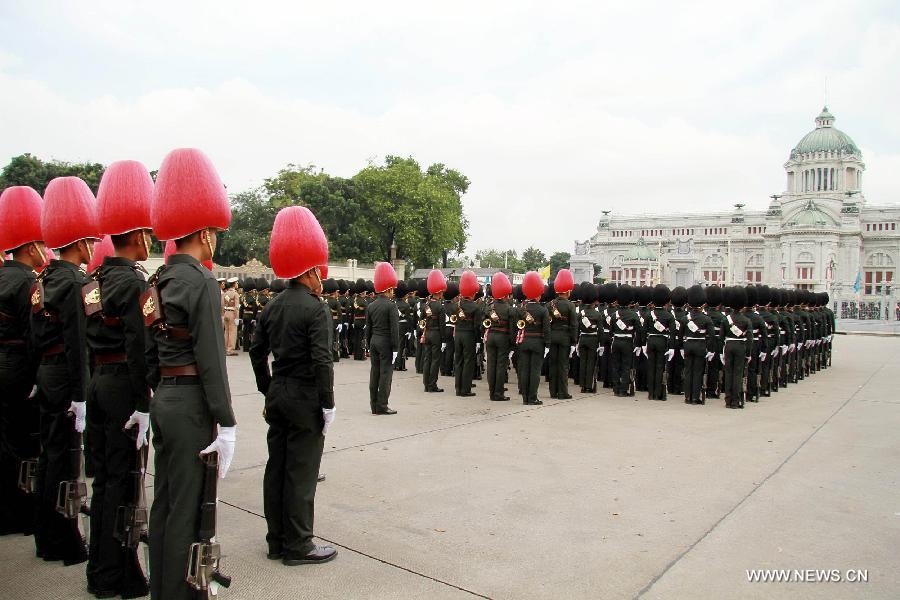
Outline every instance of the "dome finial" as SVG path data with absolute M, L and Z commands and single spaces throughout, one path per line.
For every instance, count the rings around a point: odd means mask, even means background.
M 835 121 L 835 117 L 829 112 L 827 105 L 822 107 L 823 108 L 819 115 L 816 117 L 815 122 L 817 128 L 827 127 L 831 127 L 834 121 Z

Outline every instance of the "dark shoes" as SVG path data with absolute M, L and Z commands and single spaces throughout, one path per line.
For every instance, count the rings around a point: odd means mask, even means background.
M 557 399 L 564 400 L 572 399 L 573 396 L 569 394 L 565 394 L 563 395 L 559 395 L 558 394 Z
M 282 559 L 282 563 L 286 566 L 296 566 L 306 564 L 318 564 L 327 562 L 334 559 L 338 553 L 333 547 L 327 546 L 315 546 L 311 552 L 303 555 L 285 554 Z
M 326 474 L 320 472 L 317 478 L 317 482 L 322 482 L 326 480 Z
M 494 401 L 509 401 L 510 399 L 510 397 L 503 396 L 501 397 L 492 397 L 491 400 Z
M 380 415 L 393 415 L 398 413 L 394 410 L 389 407 L 385 409 L 377 411 L 373 414 Z
M 435 388 L 426 388 L 425 391 L 427 393 L 442 393 L 444 390 L 441 388 L 433 387 Z
M 473 392 L 466 392 L 464 393 L 457 393 L 456 395 L 459 397 L 473 397 L 477 395 Z
M 538 399 L 534 399 L 532 400 L 527 400 L 523 402 L 523 404 L 528 405 L 541 405 L 544 403 L 540 400 Z

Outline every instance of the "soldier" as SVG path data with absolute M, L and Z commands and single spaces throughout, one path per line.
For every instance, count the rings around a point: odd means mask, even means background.
M 185 580 L 190 545 L 198 541 L 199 509 L 203 494 L 204 464 L 199 457 L 216 451 L 220 478 L 226 475 L 234 452 L 236 429 L 225 363 L 224 334 L 220 323 L 217 285 L 209 270 L 202 265 L 214 255 L 217 232 L 228 227 L 231 216 L 225 188 L 209 159 L 197 149 L 181 148 L 168 153 L 158 172 L 151 207 L 152 228 L 159 239 L 174 241 L 177 250 L 151 279 L 152 290 L 141 299 L 146 323 L 151 325 L 151 341 L 158 355 L 158 367 L 149 369 L 148 382 L 155 391 L 151 404 L 154 456 L 154 499 L 150 516 L 150 548 L 151 598 L 170 600 L 194 598 L 195 592 Z
M 519 319 L 516 324 L 518 330 L 517 337 L 520 389 L 524 405 L 539 405 L 544 403 L 537 396 L 540 378 L 541 364 L 548 354 L 551 337 L 551 327 L 548 310 L 538 302 L 544 292 L 544 285 L 537 272 L 529 271 L 524 277 L 521 289 L 526 300 L 519 308 Z
M 725 317 L 722 312 L 723 294 L 722 288 L 717 285 L 711 285 L 706 288 L 707 304 L 706 312 L 713 324 L 711 344 L 709 351 L 715 355 L 707 364 L 706 393 L 707 398 L 720 398 L 722 366 L 722 334 L 725 328 Z
M 351 306 L 351 302 L 349 298 L 349 292 L 350 288 L 349 283 L 345 280 L 341 279 L 337 281 L 338 287 L 338 291 L 337 298 L 339 303 L 340 323 L 340 329 L 338 339 L 339 354 L 340 358 L 349 358 L 350 354 L 349 349 L 349 338 L 350 326 L 352 322 Z
M 257 313 L 259 308 L 257 300 L 256 281 L 254 278 L 248 278 L 243 286 L 244 292 L 241 302 L 243 308 L 242 327 L 242 346 L 244 351 L 248 353 L 252 337 L 253 330 L 255 326 Z
M 685 365 L 684 370 L 684 381 L 685 403 L 692 404 L 705 404 L 705 373 L 707 364 L 716 354 L 711 351 L 714 326 L 708 315 L 702 311 L 706 303 L 706 295 L 704 289 L 698 285 L 693 285 L 687 291 L 687 298 L 690 310 L 686 311 L 681 330 L 682 334 Z
M 490 401 L 507 401 L 511 399 L 505 395 L 508 375 L 508 361 L 512 356 L 512 348 L 515 341 L 515 332 L 516 310 L 509 304 L 509 297 L 512 292 L 512 286 L 505 273 L 499 271 L 492 276 L 491 293 L 493 300 L 483 324 L 486 329 L 484 341 L 487 365 L 486 370 L 488 382 Z
M 582 393 L 596 393 L 596 366 L 598 355 L 600 325 L 602 317 L 600 312 L 597 308 L 598 300 L 598 288 L 590 283 L 586 283 L 581 286 L 580 295 L 582 303 L 579 322 L 579 335 L 577 351 L 579 359 L 579 381 Z
M 237 355 L 236 347 L 237 341 L 237 310 L 240 303 L 240 298 L 236 289 L 237 283 L 237 277 L 232 277 L 225 280 L 226 287 L 223 297 L 223 311 L 225 342 L 226 355 L 229 356 Z
M 108 166 L 100 183 L 97 201 L 98 225 L 111 247 L 95 253 L 93 264 L 97 263 L 99 254 L 108 253 L 91 275 L 93 281 L 82 289 L 88 343 L 94 367 L 87 397 L 87 422 L 94 475 L 91 508 L 91 533 L 87 573 L 88 589 L 97 597 L 111 597 L 120 594 L 127 598 L 146 596 L 149 589 L 137 556 L 136 548 L 123 548 L 117 525 L 119 507 L 136 502 L 131 476 L 140 448 L 147 444 L 150 393 L 147 383 L 148 370 L 145 353 L 145 331 L 139 298 L 148 288 L 146 273 L 137 262 L 148 259 L 150 244 L 150 207 L 153 183 L 147 168 L 137 161 L 118 161 Z M 135 436 L 129 436 L 125 431 L 136 426 Z
M 553 289 L 558 296 L 548 303 L 548 313 L 550 321 L 551 335 L 548 359 L 549 383 L 550 398 L 568 399 L 572 397 L 568 392 L 568 372 L 569 360 L 574 353 L 576 348 L 578 329 L 578 316 L 574 305 L 570 302 L 569 297 L 574 287 L 574 279 L 569 269 L 560 269 L 553 283 Z
M 352 304 L 352 350 L 354 360 L 365 360 L 364 336 L 366 300 L 366 281 L 360 278 L 355 284 L 353 290 L 354 294 Z
M 757 313 L 764 323 L 764 335 L 760 347 L 760 376 L 761 384 L 759 392 L 761 396 L 770 397 L 773 389 L 773 380 L 774 366 L 780 351 L 780 342 L 778 321 L 776 316 L 771 312 L 772 292 L 768 286 L 757 286 L 757 298 L 758 308 Z
M 59 249 L 59 259 L 50 261 L 31 293 L 32 312 L 31 323 L 35 350 L 42 356 L 37 375 L 41 415 L 41 453 L 38 466 L 38 485 L 40 497 L 35 538 L 37 555 L 49 561 L 61 560 L 67 565 L 79 564 L 87 559 L 86 547 L 76 519 L 67 519 L 56 510 L 60 482 L 77 479 L 70 457 L 73 446 L 73 432 L 83 433 L 86 423 L 86 391 L 88 375 L 88 355 L 85 343 L 85 320 L 80 289 L 89 280 L 80 267 L 91 261 L 94 240 L 99 239 L 96 223 L 95 199 L 85 182 L 75 177 L 61 177 L 51 181 L 46 190 L 42 213 L 42 231 L 47 245 Z
M 757 290 L 756 286 L 748 285 L 746 291 L 748 303 L 745 315 L 751 322 L 753 334 L 752 348 L 747 356 L 749 360 L 747 368 L 747 401 L 758 402 L 760 393 L 760 367 L 761 361 L 764 357 L 765 339 L 765 324 L 758 311 Z
M 744 391 L 743 378 L 748 356 L 752 349 L 753 340 L 752 333 L 752 323 L 743 312 L 747 304 L 746 288 L 736 287 L 725 288 L 725 301 L 729 308 L 725 313 L 726 327 L 722 334 L 724 351 L 721 359 L 724 365 L 724 384 L 726 407 L 734 409 L 744 409 Z
M 259 391 L 265 395 L 264 417 L 269 427 L 267 441 L 269 454 L 264 477 L 264 508 L 267 525 L 268 558 L 289 566 L 323 563 L 334 559 L 338 552 L 330 546 L 316 546 L 313 540 L 314 504 L 325 435 L 335 417 L 332 346 L 335 330 L 329 307 L 317 297 L 323 292 L 319 265 L 326 264 L 328 252 L 327 240 L 316 218 L 306 207 L 292 206 L 278 211 L 270 240 L 270 259 L 273 270 L 278 277 L 289 280 L 287 289 L 276 297 L 261 315 L 251 350 L 251 360 Z M 271 374 L 268 362 L 270 352 L 273 356 Z
M 425 347 L 424 342 L 421 342 L 424 332 L 420 325 L 424 320 L 422 315 L 429 296 L 426 279 L 419 279 L 416 283 L 416 294 L 411 300 L 411 304 L 414 309 L 414 314 L 416 317 L 416 332 L 415 336 L 416 344 L 416 350 L 415 369 L 417 374 L 424 374 L 424 353 Z
M 454 371 L 456 395 L 460 397 L 470 397 L 476 395 L 472 391 L 476 353 L 480 348 L 481 339 L 479 334 L 482 318 L 482 312 L 480 307 L 473 298 L 480 288 L 475 275 L 472 271 L 465 271 L 461 277 L 459 285 L 459 296 L 456 303 L 452 304 L 449 316 L 450 322 L 455 324 L 454 343 Z
M 647 382 L 648 398 L 652 400 L 667 400 L 665 373 L 665 368 L 668 362 L 672 360 L 675 352 L 675 319 L 670 310 L 669 303 L 671 295 L 669 288 L 662 284 L 653 287 L 651 300 L 648 306 L 648 314 L 645 320 L 646 340 L 643 351 L 647 358 Z
M 392 415 L 397 413 L 388 405 L 391 388 L 393 368 L 400 350 L 399 313 L 393 299 L 398 280 L 394 267 L 386 261 L 376 264 L 374 288 L 377 297 L 366 308 L 366 343 L 369 350 L 371 365 L 369 387 L 371 414 L 382 415 Z
M 459 295 L 459 286 L 457 282 L 449 281 L 447 287 L 444 298 L 444 307 L 445 315 L 444 324 L 442 328 L 442 340 L 441 375 L 449 377 L 454 376 L 455 356 L 455 322 L 451 319 L 452 305 Z
M 675 338 L 675 352 L 669 366 L 669 377 L 668 386 L 669 392 L 673 394 L 682 395 L 683 391 L 684 357 L 684 353 L 682 328 L 684 321 L 685 313 L 684 306 L 687 302 L 687 293 L 685 288 L 681 286 L 676 286 L 671 293 L 671 312 L 675 320 L 676 333 Z
M 339 362 L 340 358 L 339 340 L 342 327 L 342 319 L 340 302 L 337 296 L 339 289 L 337 282 L 331 279 L 325 279 L 322 283 L 324 298 L 329 310 L 333 335 L 332 350 L 332 358 L 333 362 Z
M 443 338 L 444 323 L 446 316 L 443 301 L 443 295 L 447 288 L 447 283 L 441 271 L 434 269 L 429 274 L 426 283 L 430 298 L 426 300 L 420 313 L 420 328 L 422 332 L 419 343 L 423 345 L 423 379 L 425 392 L 444 392 L 437 386 L 441 360 L 441 354 L 447 345 Z
M 644 285 L 635 288 L 635 294 L 638 305 L 636 309 L 641 327 L 642 336 L 646 333 L 645 322 L 648 319 L 649 311 L 648 305 L 652 302 L 653 288 Z M 637 353 L 634 361 L 635 379 L 635 387 L 636 391 L 647 391 L 647 359 L 645 351 L 646 339 L 644 335 L 639 354 Z
M 634 308 L 636 304 L 635 290 L 629 285 L 620 285 L 617 291 L 617 307 L 613 312 L 610 322 L 613 337 L 612 348 L 612 371 L 614 394 L 618 396 L 634 396 L 634 381 L 633 362 L 641 348 L 641 327 L 638 315 Z
M 604 389 L 612 387 L 611 364 L 611 345 L 612 341 L 611 316 L 613 314 L 616 288 L 614 284 L 608 283 L 601 285 L 598 289 L 599 302 L 598 307 L 601 317 L 598 350 L 598 381 L 602 381 Z
M 407 371 L 406 362 L 408 354 L 408 344 L 409 340 L 412 336 L 412 330 L 415 320 L 415 316 L 413 310 L 408 302 L 409 289 L 407 282 L 400 280 L 397 284 L 394 301 L 395 306 L 398 312 L 399 318 L 400 349 L 393 367 L 395 371 Z
M 0 197 L 0 252 L 12 254 L 0 268 L 0 388 L 3 392 L 0 402 L 0 535 L 16 533 L 33 534 L 38 497 L 18 488 L 18 476 L 24 461 L 32 461 L 38 457 L 40 450 L 40 418 L 35 383 L 40 357 L 34 350 L 29 317 L 31 313 L 30 293 L 35 280 L 34 271 L 41 268 L 48 256 L 41 230 L 41 198 L 35 190 L 24 185 L 5 189 Z

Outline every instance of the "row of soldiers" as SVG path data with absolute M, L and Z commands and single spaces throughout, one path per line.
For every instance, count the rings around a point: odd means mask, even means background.
M 210 270 L 218 233 L 228 228 L 231 216 L 227 193 L 213 165 L 201 151 L 184 148 L 167 154 L 154 182 L 145 166 L 135 161 L 115 161 L 104 172 L 96 199 L 84 180 L 71 176 L 52 180 L 42 196 L 25 186 L 8 187 L 0 196 L 0 251 L 11 254 L 0 269 L 0 385 L 4 390 L 0 411 L 0 533 L 34 534 L 36 557 L 70 566 L 86 562 L 87 590 L 97 598 L 146 596 L 168 600 L 211 597 L 231 580 L 220 572 L 215 520 L 217 480 L 227 474 L 236 445 L 236 426 L 225 363 L 224 294 Z M 327 241 L 315 217 L 306 208 L 292 207 L 278 212 L 269 250 L 276 274 L 289 282 L 286 290 L 254 315 L 251 357 L 260 390 L 266 395 L 269 453 L 264 490 L 269 557 L 290 566 L 330 561 L 337 551 L 313 544 L 312 508 L 325 431 L 334 418 L 331 324 L 321 295 L 320 265 L 327 265 Z M 139 264 L 148 258 L 152 235 L 167 241 L 165 264 L 150 278 Z M 143 496 L 150 429 L 154 451 L 154 502 L 149 509 Z M 95 242 L 108 239 L 109 253 L 89 274 L 82 268 L 93 263 Z M 90 456 L 94 479 L 88 507 L 83 455 Z M 142 569 L 137 548 L 149 548 L 149 582 Z

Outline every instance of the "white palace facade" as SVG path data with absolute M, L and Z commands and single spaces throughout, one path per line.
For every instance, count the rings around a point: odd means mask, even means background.
M 863 190 L 864 163 L 861 151 L 848 135 L 834 127 L 835 118 L 825 107 L 815 120 L 816 127 L 797 143 L 784 166 L 786 173 L 786 190 L 772 197 L 767 211 L 746 211 L 737 203 L 731 211 L 715 213 L 624 216 L 604 211 L 592 238 L 576 242 L 570 265 L 577 281 L 589 281 L 597 277 L 614 282 L 635 285 L 663 283 L 674 286 L 762 283 L 782 287 L 827 291 L 831 296 L 835 310 L 845 317 L 900 319 L 900 291 L 894 288 L 900 256 L 900 205 L 868 205 Z

